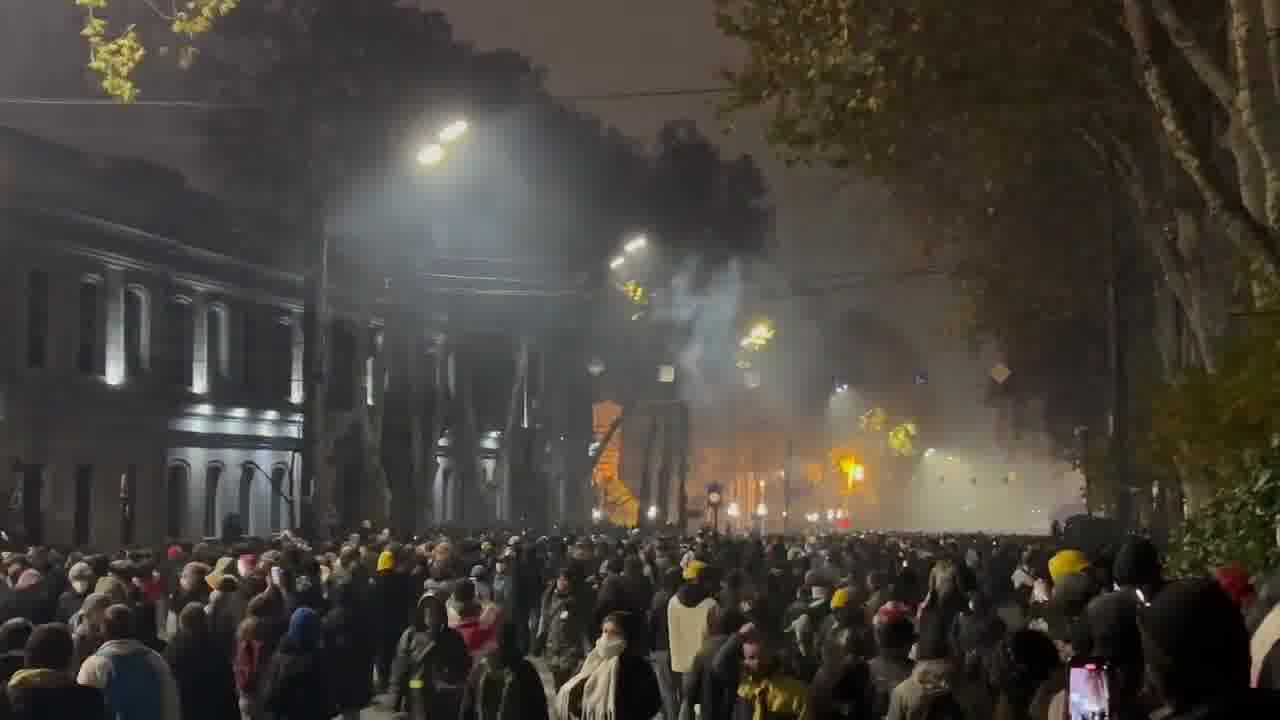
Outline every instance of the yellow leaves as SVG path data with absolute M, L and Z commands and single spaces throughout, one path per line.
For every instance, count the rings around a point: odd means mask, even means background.
M 914 421 L 906 421 L 893 428 L 889 433 L 888 444 L 891 451 L 896 455 L 906 457 L 915 454 L 914 441 L 918 434 L 918 429 Z
M 101 77 L 100 85 L 106 94 L 124 103 L 135 101 L 140 91 L 131 78 L 148 53 L 140 38 L 135 25 L 130 25 L 114 36 L 110 23 L 97 13 L 108 9 L 110 0 L 74 0 L 75 6 L 86 9 L 85 23 L 80 33 L 90 47 L 87 68 Z M 169 16 L 162 14 L 155 5 L 147 4 L 156 14 L 169 22 L 171 32 L 191 40 L 211 31 L 216 21 L 228 15 L 238 7 L 240 0 L 188 0 L 182 9 Z M 188 69 L 197 57 L 198 49 L 187 45 L 178 52 L 178 65 Z

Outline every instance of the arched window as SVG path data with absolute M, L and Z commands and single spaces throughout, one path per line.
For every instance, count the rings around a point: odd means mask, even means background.
M 149 369 L 150 343 L 150 295 L 144 287 L 135 284 L 127 287 L 124 296 L 124 346 L 126 378 L 137 378 Z
M 163 356 L 169 382 L 179 387 L 192 388 L 194 383 L 194 363 L 195 321 L 191 299 L 184 296 L 173 296 L 166 303 L 163 333 Z
M 103 374 L 105 370 L 104 333 L 104 317 L 102 311 L 102 277 L 95 275 L 86 275 L 81 278 L 79 289 L 79 322 L 77 356 L 77 369 L 84 374 Z
M 240 519 L 241 527 L 247 535 L 253 535 L 257 529 L 252 521 L 254 481 L 257 470 L 255 465 L 246 461 L 242 467 L 237 511 Z
M 218 526 L 219 522 L 218 514 L 219 506 L 219 486 L 224 470 L 223 464 L 219 462 L 214 462 L 209 464 L 206 470 L 206 480 L 204 504 L 203 533 L 205 537 L 217 536 L 219 532 Z
M 220 303 L 215 303 L 208 306 L 206 313 L 206 349 L 210 380 L 216 378 L 226 380 L 230 375 L 229 324 L 229 312 L 226 306 Z
M 278 532 L 285 529 L 282 516 L 283 504 L 283 496 L 286 490 L 285 484 L 287 473 L 287 467 L 282 464 L 276 464 L 271 471 L 271 494 L 269 520 L 271 532 Z
M 190 516 L 190 467 L 184 462 L 175 462 L 169 466 L 167 474 L 166 489 L 167 510 L 166 531 L 167 537 L 174 540 L 185 538 L 188 531 L 188 520 Z

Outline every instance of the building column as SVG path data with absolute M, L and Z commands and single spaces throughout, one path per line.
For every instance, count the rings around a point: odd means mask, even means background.
M 110 267 L 106 270 L 104 286 L 105 347 L 105 374 L 106 382 L 111 385 L 119 385 L 123 383 L 126 375 L 124 325 L 124 295 L 123 272 L 122 268 Z
M 193 364 L 192 379 L 192 392 L 201 395 L 209 394 L 211 385 L 210 368 L 208 353 L 208 334 L 207 299 L 204 295 L 196 293 L 192 299 L 191 308 L 193 323 L 193 345 L 192 360 Z
M 289 323 L 291 335 L 291 361 L 289 402 L 294 405 L 301 405 L 305 398 L 303 374 L 304 340 L 303 320 L 301 312 L 291 312 L 289 316 Z

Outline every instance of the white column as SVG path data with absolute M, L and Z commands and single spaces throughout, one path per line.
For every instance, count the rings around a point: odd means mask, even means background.
M 210 390 L 210 382 L 208 346 L 207 300 L 203 295 L 197 294 L 192 299 L 191 307 L 193 323 L 193 353 L 192 391 L 197 394 L 204 395 L 208 394 Z
M 290 315 L 290 326 L 292 335 L 291 356 L 290 391 L 289 398 L 291 403 L 295 405 L 301 405 L 305 399 L 303 369 L 304 341 L 303 315 L 297 311 Z
M 105 316 L 105 374 L 106 382 L 111 385 L 120 385 L 125 381 L 124 312 L 124 298 L 123 271 L 119 268 L 108 268 L 105 275 L 104 290 Z

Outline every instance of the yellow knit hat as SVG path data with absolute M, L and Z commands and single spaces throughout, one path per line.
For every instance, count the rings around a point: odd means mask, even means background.
M 834 592 L 831 599 L 831 608 L 834 610 L 840 609 L 848 605 L 850 597 L 850 593 L 847 587 L 841 587 Z
M 706 566 L 704 562 L 697 560 L 691 560 L 684 569 L 682 575 L 683 579 L 687 581 L 695 581 L 699 579 Z
M 395 563 L 395 558 L 393 553 L 388 550 L 384 550 L 379 554 L 377 562 L 377 571 L 379 572 L 388 571 L 394 569 Z
M 1089 560 L 1082 551 L 1069 549 L 1060 551 L 1049 560 L 1049 569 L 1050 575 L 1055 584 L 1059 583 L 1063 577 L 1082 572 L 1090 566 Z

